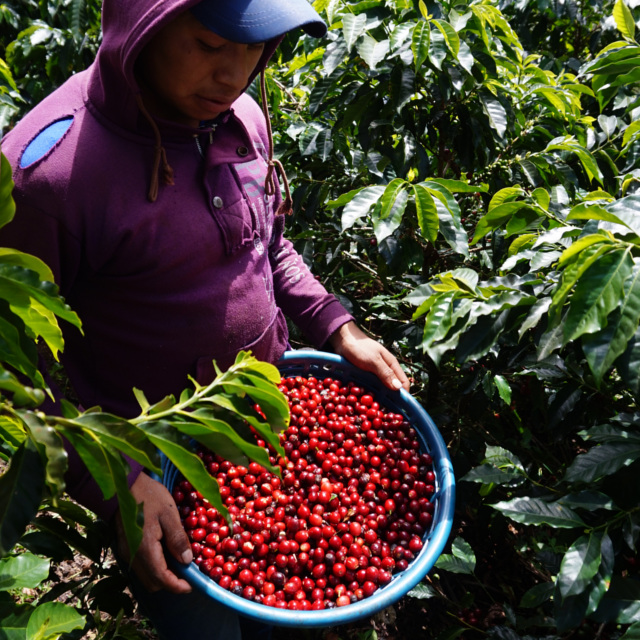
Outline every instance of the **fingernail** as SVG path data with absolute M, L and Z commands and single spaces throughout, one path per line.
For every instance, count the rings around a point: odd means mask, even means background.
M 190 564 L 193 560 L 193 554 L 191 549 L 188 549 L 183 552 L 181 556 L 182 562 L 185 564 Z
M 398 390 L 402 387 L 402 383 L 396 378 L 395 377 L 392 381 L 392 385 L 394 389 Z

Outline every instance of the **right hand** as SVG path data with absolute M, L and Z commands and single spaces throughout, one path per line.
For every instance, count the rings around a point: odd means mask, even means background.
M 191 592 L 191 587 L 188 582 L 175 575 L 167 566 L 162 541 L 172 556 L 181 563 L 188 564 L 193 560 L 193 555 L 188 537 L 181 523 L 177 507 L 169 491 L 159 482 L 142 472 L 131 486 L 131 492 L 138 504 L 143 503 L 144 519 L 142 541 L 131 563 L 131 567 L 148 592 L 155 592 L 163 589 L 178 594 Z M 119 511 L 116 516 L 116 530 L 118 551 L 125 560 L 130 561 L 131 555 L 125 536 Z

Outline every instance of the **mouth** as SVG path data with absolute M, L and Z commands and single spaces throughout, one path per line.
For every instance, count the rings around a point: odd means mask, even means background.
M 198 96 L 201 103 L 210 110 L 214 110 L 221 113 L 229 109 L 233 103 L 237 98 L 226 98 L 228 97 L 220 98 L 211 98 L 204 96 Z

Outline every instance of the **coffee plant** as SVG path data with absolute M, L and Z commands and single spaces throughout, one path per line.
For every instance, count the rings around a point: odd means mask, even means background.
M 78 331 L 82 322 L 60 297 L 50 269 L 36 257 L 14 250 L 0 250 L 0 325 L 2 329 L 0 377 L 0 460 L 5 462 L 0 480 L 0 626 L 2 637 L 51 639 L 75 631 L 99 630 L 106 637 L 123 637 L 119 618 L 133 606 L 120 596 L 126 584 L 115 566 L 106 562 L 106 548 L 111 540 L 106 527 L 65 496 L 65 475 L 69 466 L 65 442 L 77 452 L 106 499 L 117 497 L 129 549 L 136 550 L 140 542 L 142 508 L 129 493 L 127 456 L 155 474 L 162 474 L 161 452 L 223 517 L 230 517 L 216 481 L 211 478 L 198 455 L 192 451 L 194 442 L 224 455 L 236 464 L 259 463 L 266 469 L 275 471 L 264 448 L 256 445 L 255 433 L 278 455 L 285 455 L 277 434 L 288 426 L 289 412 L 285 396 L 279 391 L 280 375 L 276 368 L 242 351 L 227 371 L 216 370 L 216 378 L 205 387 L 195 381 L 176 398 L 169 396 L 152 405 L 140 390 L 132 390 L 142 408 L 138 417 L 128 420 L 102 412 L 98 406 L 81 412 L 68 401 L 62 400 L 62 415 L 46 415 L 40 408 L 52 389 L 38 367 L 40 344 L 56 361 L 65 343 L 57 320 L 63 320 Z M 52 577 L 51 561 L 71 559 L 75 550 L 96 564 L 89 578 L 55 583 L 37 602 L 22 602 L 21 591 L 36 588 Z M 4 156 L 0 156 L 0 227 L 10 222 L 15 213 L 10 166 Z M 114 616 L 111 623 L 90 615 L 97 608 Z M 261 414 L 255 413 L 255 402 L 260 404 Z
M 496 637 L 632 637 L 638 625 L 640 608 L 636 565 L 639 524 L 637 478 L 639 463 L 637 335 L 640 313 L 635 285 L 638 266 L 638 56 L 634 10 L 622 1 L 603 6 L 568 4 L 574 28 L 561 30 L 568 16 L 528 2 L 498 8 L 495 3 L 317 2 L 332 28 L 322 49 L 305 40 L 283 55 L 283 66 L 272 90 L 279 117 L 278 151 L 295 170 L 297 215 L 291 226 L 299 247 L 321 277 L 371 330 L 396 348 L 415 381 L 414 389 L 449 439 L 461 492 L 458 535 L 416 596 L 440 602 L 428 619 L 448 614 L 459 620 L 456 628 L 442 622 L 442 638 L 491 634 Z
M 315 0 L 331 30 L 323 41 L 286 37 L 266 76 L 278 152 L 294 188 L 295 215 L 288 221 L 289 236 L 320 279 L 350 308 L 362 326 L 393 348 L 413 380 L 412 391 L 435 419 L 449 445 L 458 481 L 458 506 L 451 543 L 429 576 L 400 603 L 395 635 L 446 640 L 459 637 L 512 639 L 591 638 L 632 640 L 640 633 L 639 532 L 640 474 L 640 288 L 639 282 L 640 204 L 640 48 L 637 42 L 638 9 L 633 1 L 466 0 L 462 2 L 397 0 Z M 69 411 L 63 419 L 42 416 L 28 406 L 39 403 L 45 388 L 35 369 L 35 352 L 21 339 L 26 358 L 3 352 L 3 362 L 30 378 L 30 387 L 8 374 L 3 379 L 2 453 L 12 462 L 2 482 L 41 462 L 42 487 L 27 493 L 15 533 L 4 533 L 9 521 L 3 512 L 0 538 L 7 562 L 40 563 L 39 575 L 46 577 L 53 548 L 30 536 L 53 536 L 95 561 L 98 580 L 118 580 L 116 572 L 101 563 L 101 544 L 88 534 L 96 524 L 63 497 L 58 439 L 64 433 L 96 432 L 104 419 L 138 436 L 152 469 L 159 440 L 144 430 L 155 410 L 144 406 L 139 422 Z M 71 73 L 89 65 L 99 39 L 99 0 L 29 0 L 1 3 L 0 126 L 6 128 Z M 41 338 L 55 352 L 63 347 L 51 313 L 76 321 L 48 283 L 36 303 L 49 322 Z M 0 616 L 30 616 L 42 607 L 7 597 L 0 600 Z M 46 266 L 11 258 L 12 269 L 30 269 L 46 282 Z M 384 625 L 374 621 L 360 636 L 383 637 Z M 4 305 L 30 328 L 25 306 Z M 118 633 L 117 604 L 107 633 Z M 21 324 L 7 319 L 1 337 Z M 68 609 L 69 629 L 81 624 Z M 31 586 L 16 579 L 7 589 Z M 82 584 L 77 591 L 84 598 L 91 588 Z

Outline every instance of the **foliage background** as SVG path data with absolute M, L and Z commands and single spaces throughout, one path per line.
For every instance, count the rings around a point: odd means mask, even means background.
M 315 5 L 331 27 L 324 41 L 287 37 L 270 69 L 268 83 L 278 153 L 294 186 L 295 216 L 288 221 L 290 236 L 320 279 L 351 309 L 361 324 L 395 350 L 413 380 L 413 391 L 436 420 L 450 447 L 458 480 L 458 506 L 452 544 L 422 585 L 398 605 L 399 619 L 338 631 L 343 635 L 451 638 L 636 638 L 640 632 L 640 588 L 637 543 L 640 530 L 640 435 L 637 402 L 640 392 L 639 178 L 640 48 L 635 37 L 638 11 L 633 3 L 541 0 L 444 2 L 318 0 Z M 99 1 L 30 0 L 0 5 L 4 66 L 0 66 L 0 126 L 6 128 L 67 76 L 88 65 L 99 43 Z

